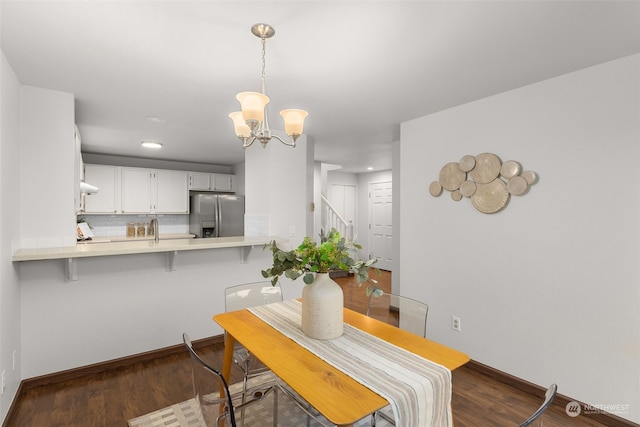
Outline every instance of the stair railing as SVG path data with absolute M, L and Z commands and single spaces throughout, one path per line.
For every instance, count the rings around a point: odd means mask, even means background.
M 322 207 L 321 224 L 322 222 L 322 234 L 325 235 L 330 229 L 335 229 L 344 237 L 347 242 L 350 242 L 354 240 L 354 227 L 352 219 L 348 221 L 344 219 L 330 203 L 324 195 L 321 195 Z

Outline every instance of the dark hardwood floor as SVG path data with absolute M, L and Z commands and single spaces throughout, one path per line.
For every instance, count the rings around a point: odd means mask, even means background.
M 127 426 L 127 420 L 190 398 L 192 393 L 190 368 L 188 355 L 185 351 L 103 371 L 73 379 L 24 390 L 16 402 L 13 417 L 7 419 L 4 427 L 102 427 Z M 456 427 L 477 427 L 481 426 L 502 427 L 516 426 L 534 412 L 542 400 L 541 395 L 530 395 L 468 366 L 463 366 L 453 372 L 453 393 L 452 402 L 454 423 Z M 546 427 L 590 426 L 606 426 L 582 415 L 574 419 L 567 416 L 562 406 L 554 405 L 543 420 Z M 364 313 L 367 301 L 364 288 L 358 288 L 352 277 L 334 279 L 344 288 L 345 306 Z M 214 366 L 221 366 L 223 344 L 213 344 L 199 349 Z M 379 280 L 379 287 L 390 290 L 390 274 L 384 271 Z M 240 379 L 240 370 L 233 370 L 232 381 Z

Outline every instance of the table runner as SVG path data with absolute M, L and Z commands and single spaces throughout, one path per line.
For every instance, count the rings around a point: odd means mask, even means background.
M 431 426 L 435 427 L 452 426 L 451 399 L 451 373 L 449 369 L 399 347 L 345 323 L 343 336 L 330 340 L 316 340 L 308 337 L 301 331 L 301 303 L 295 300 L 281 302 L 249 308 L 251 312 L 283 334 L 325 361 L 388 400 L 392 409 L 397 426 Z

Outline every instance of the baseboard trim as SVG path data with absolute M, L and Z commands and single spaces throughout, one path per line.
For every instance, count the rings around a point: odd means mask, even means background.
M 23 393 L 28 390 L 44 385 L 61 382 L 78 378 L 83 376 L 102 372 L 113 369 L 172 355 L 181 353 L 186 351 L 184 344 L 177 344 L 171 346 L 146 352 L 71 369 L 22 380 L 19 385 L 16 393 L 3 422 L 1 427 L 8 427 L 12 425 L 14 421 L 16 407 Z M 195 349 L 217 344 L 224 345 L 224 334 L 191 341 Z
M 489 366 L 473 360 L 464 365 L 470 369 L 522 391 L 528 394 L 536 395 L 543 399 L 547 387 L 542 387 Z M 610 427 L 640 427 L 640 425 L 610 413 L 599 411 L 598 413 L 586 415 L 592 420 Z M 552 405 L 564 410 L 569 402 L 578 402 L 584 409 L 587 405 L 574 399 L 558 393 Z
M 177 344 L 171 346 L 120 358 L 44 375 L 22 380 L 17 389 L 16 394 L 3 423 L 3 427 L 12 425 L 13 415 L 16 406 L 23 392 L 40 386 L 75 379 L 87 375 L 99 373 L 109 370 L 180 353 L 185 351 L 184 344 Z M 547 389 L 476 361 L 472 360 L 465 365 L 468 368 L 529 394 L 536 395 L 543 397 Z M 595 414 L 590 414 L 588 418 L 610 427 L 640 427 L 640 425 L 606 412 L 602 412 Z M 224 345 L 224 335 L 219 335 L 192 341 L 195 348 L 200 348 L 212 345 Z M 584 408 L 586 404 L 558 393 L 553 405 L 564 409 L 569 402 L 576 401 Z
M 53 373 L 26 379 L 21 382 L 22 390 L 25 391 L 43 385 L 65 381 L 118 368 L 167 356 L 186 351 L 184 344 L 177 344 L 171 346 L 120 358 Z M 211 345 L 225 343 L 223 334 L 192 341 L 194 348 L 199 348 Z

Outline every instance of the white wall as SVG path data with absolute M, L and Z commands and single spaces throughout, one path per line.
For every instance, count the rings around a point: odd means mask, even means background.
M 260 271 L 271 264 L 270 252 L 255 247 L 251 252 L 247 264 L 240 264 L 240 250 L 235 248 L 179 252 L 176 259 L 176 271 L 166 272 L 166 254 L 160 253 L 86 258 L 79 259 L 78 281 L 64 282 L 63 260 L 20 262 L 22 298 L 22 331 L 23 377 L 27 378 L 131 355 L 181 343 L 181 332 L 188 332 L 193 339 L 218 335 L 223 332 L 210 317 L 224 311 L 224 288 L 231 285 L 262 280 Z M 287 298 L 300 297 L 300 290 L 295 286 L 282 286 Z
M 233 170 L 234 175 L 235 173 L 236 195 L 245 195 L 245 163 L 243 162 L 238 164 L 234 165 Z
M 313 221 L 314 227 L 312 235 L 314 239 L 318 239 L 321 233 L 322 209 L 322 202 L 321 198 L 322 190 L 322 164 L 319 162 L 315 162 L 314 165 L 313 186 L 314 204 Z
M 302 135 L 297 141 L 297 145 L 294 149 L 273 139 L 264 149 L 258 141 L 245 151 L 245 171 L 246 217 L 267 217 L 269 223 L 270 235 L 289 238 L 292 244 L 297 245 L 307 235 L 313 234 L 313 213 L 311 209 L 313 201 L 313 145 L 307 141 L 306 135 Z M 282 138 L 288 138 L 285 134 Z
M 313 142 L 305 137 L 301 142 L 306 144 L 305 155 L 306 155 L 305 170 L 305 199 L 304 203 L 305 227 L 305 236 L 313 236 L 315 225 L 314 221 L 315 217 L 315 191 L 316 187 L 315 182 L 315 178 L 316 174 L 314 162 L 315 152 L 315 147 Z
M 613 412 L 622 417 L 640 423 L 640 299 L 638 261 L 640 254 L 640 196 L 637 183 L 640 154 L 640 55 L 633 55 L 437 113 L 402 124 L 400 149 L 401 201 L 400 262 L 403 293 L 430 303 L 428 334 L 433 339 L 468 353 L 472 359 L 545 387 L 556 381 L 560 392 L 589 404 L 629 404 L 629 411 Z M 434 199 L 428 192 L 429 183 L 437 179 L 442 166 L 465 155 L 492 152 L 506 160 L 512 159 L 539 173 L 539 180 L 525 196 L 514 197 L 503 211 L 489 216 L 474 210 L 468 198 L 456 203 L 446 194 Z M 450 328 L 452 314 L 461 317 L 462 332 L 455 332 Z
M 21 224 L 20 225 L 21 247 L 28 248 L 71 246 L 76 244 L 75 228 L 76 224 L 75 205 L 75 150 L 74 131 L 75 115 L 73 94 L 27 86 L 20 86 L 20 171 L 19 175 Z
M 0 419 L 4 418 L 14 397 L 21 378 L 21 368 L 20 357 L 22 353 L 20 345 L 20 286 L 18 272 L 11 261 L 14 246 L 18 245 L 20 224 L 19 203 L 19 190 L 16 180 L 20 173 L 19 165 L 20 155 L 19 133 L 20 85 L 4 54 L 0 52 L 0 195 L 0 263 L 0 370 L 6 372 L 6 390 L 0 397 Z M 16 350 L 16 370 L 13 369 L 13 354 Z
M 401 275 L 399 259 L 400 259 L 400 238 L 402 234 L 402 226 L 400 220 L 401 192 L 400 193 L 401 183 L 401 169 L 400 140 L 392 142 L 392 190 L 393 194 L 392 199 L 393 205 L 392 210 L 393 220 L 392 224 L 394 236 L 392 247 L 393 254 L 392 269 L 396 273 L 392 275 L 392 293 L 403 294 L 401 283 L 399 279 Z

